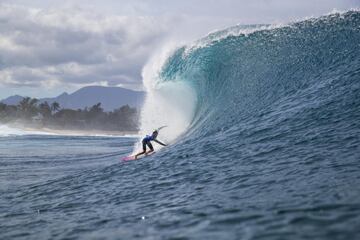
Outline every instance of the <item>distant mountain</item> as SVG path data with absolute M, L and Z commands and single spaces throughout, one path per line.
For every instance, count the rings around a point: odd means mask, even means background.
M 80 89 L 72 94 L 64 93 L 56 97 L 52 98 L 43 98 L 39 99 L 39 102 L 44 102 L 46 101 L 50 104 L 54 102 L 58 102 L 62 108 L 77 109 L 81 108 L 90 107 L 100 102 L 102 107 L 106 111 L 110 111 L 120 107 L 126 104 L 130 106 L 139 108 L 141 106 L 144 99 L 145 93 L 141 91 L 135 91 L 123 88 L 117 87 L 88 86 Z M 1 100 L 1 102 L 10 105 L 15 105 L 19 103 L 24 97 L 17 95 Z
M 11 96 L 5 99 L 0 101 L 0 102 L 4 103 L 8 105 L 17 105 L 23 98 L 24 97 L 17 95 L 13 95 L 15 96 Z

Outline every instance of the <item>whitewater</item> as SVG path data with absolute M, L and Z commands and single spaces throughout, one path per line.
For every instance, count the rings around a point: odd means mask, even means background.
M 0 239 L 9 239 L 360 239 L 360 233 L 360 59 L 360 11 L 353 10 L 278 26 L 265 25 L 237 26 L 215 32 L 193 43 L 172 49 L 151 59 L 142 72 L 147 95 L 140 118 L 140 136 L 150 133 L 153 129 L 165 125 L 169 126 L 160 131 L 159 139 L 171 144 L 153 155 L 137 161 L 121 162 L 121 157 L 138 150 L 140 138 L 95 136 L 65 136 L 18 132 L 3 126 L 0 127 Z

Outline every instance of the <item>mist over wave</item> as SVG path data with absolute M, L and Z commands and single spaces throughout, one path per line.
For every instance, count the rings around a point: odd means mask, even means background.
M 39 135 L 43 134 L 44 135 L 51 134 L 49 133 L 48 133 L 40 131 L 25 130 L 18 128 L 10 127 L 6 125 L 0 125 L 0 137 L 14 136 L 31 135 Z
M 167 126 L 162 129 L 159 138 L 169 144 L 186 131 L 192 120 L 195 111 L 196 101 L 196 94 L 192 87 L 187 82 L 179 81 L 163 82 L 159 75 L 159 72 L 164 63 L 167 59 L 168 55 L 174 51 L 174 46 L 172 46 L 152 58 L 143 70 L 143 83 L 146 89 L 147 94 L 141 110 L 140 121 L 140 129 L 139 134 L 141 137 L 148 134 L 151 134 L 153 130 L 163 126 Z M 139 141 L 135 146 L 133 153 L 135 153 L 141 149 L 141 145 Z
M 93 130 L 95 131 L 85 130 L 71 130 L 61 129 L 39 128 L 30 128 L 25 126 L 21 124 L 16 124 L 6 125 L 2 124 L 0 127 L 0 137 L 22 136 L 33 135 L 41 135 L 64 136 L 73 136 L 106 137 L 118 137 L 135 138 L 139 138 L 138 134 L 135 134 L 131 132 L 127 133 L 128 132 L 105 131 L 99 131 Z

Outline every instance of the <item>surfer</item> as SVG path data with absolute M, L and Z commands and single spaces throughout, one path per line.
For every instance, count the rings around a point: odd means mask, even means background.
M 156 139 L 158 135 L 160 128 L 153 131 L 152 135 L 147 135 L 145 136 L 147 137 L 143 138 L 142 143 L 143 151 L 135 155 L 135 159 L 137 159 L 137 157 L 143 154 L 147 154 L 146 155 L 154 151 L 154 149 L 151 143 L 151 141 L 153 141 L 163 146 L 167 146 L 167 145 Z M 148 146 L 150 150 L 147 153 L 146 150 L 146 146 Z

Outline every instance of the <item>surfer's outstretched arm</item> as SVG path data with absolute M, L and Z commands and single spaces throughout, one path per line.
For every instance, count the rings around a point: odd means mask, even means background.
M 154 141 L 159 144 L 163 146 L 168 146 L 166 144 L 161 142 L 158 140 L 154 139 L 153 141 Z

